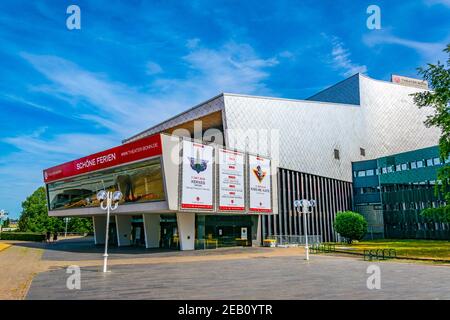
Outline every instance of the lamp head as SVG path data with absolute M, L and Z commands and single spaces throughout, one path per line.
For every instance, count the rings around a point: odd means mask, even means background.
M 107 196 L 107 192 L 104 190 L 102 190 L 98 192 L 97 195 L 97 200 L 101 202 L 105 200 L 106 200 Z
M 303 199 L 301 200 L 295 200 L 294 202 L 294 206 L 295 208 L 304 207 L 312 207 L 316 206 L 316 202 L 315 200 L 311 200 Z
M 112 202 L 119 202 L 122 198 L 123 196 L 121 192 L 119 191 L 115 191 L 113 194 L 112 200 L 114 201 Z

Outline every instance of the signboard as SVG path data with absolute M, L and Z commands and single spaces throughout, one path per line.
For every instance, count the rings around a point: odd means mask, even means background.
M 391 75 L 391 82 L 402 85 L 419 88 L 422 89 L 428 89 L 428 83 L 427 81 L 413 78 L 396 75 L 392 74 L 394 75 Z
M 219 211 L 245 211 L 245 188 L 244 165 L 245 161 L 244 154 L 240 152 L 222 149 L 219 149 L 219 172 L 218 177 L 219 199 Z
M 89 172 L 107 168 L 126 163 L 147 158 L 162 154 L 161 139 L 159 134 L 158 134 L 125 144 L 72 161 L 44 170 L 44 182 L 47 183 L 53 181 L 78 175 Z
M 181 205 L 181 209 L 198 209 L 213 210 L 213 164 L 214 166 L 213 157 L 214 147 L 188 141 L 183 141 L 183 148 L 181 165 L 182 167 Z
M 270 160 L 268 159 L 257 156 L 249 155 L 249 168 L 248 172 L 249 178 L 249 212 L 272 212 L 272 208 L 271 197 L 272 193 L 271 186 L 271 167 Z
M 247 227 L 241 227 L 241 239 L 248 239 L 247 234 Z

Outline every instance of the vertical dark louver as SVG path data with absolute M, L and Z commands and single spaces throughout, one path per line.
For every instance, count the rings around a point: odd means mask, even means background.
M 308 222 L 309 234 L 322 235 L 322 241 L 336 241 L 337 234 L 334 231 L 333 224 L 337 211 L 352 210 L 352 200 L 353 192 L 351 182 L 343 181 L 299 172 L 280 168 L 278 171 L 278 204 L 279 214 L 270 216 L 263 217 L 263 229 L 262 231 L 264 236 L 277 235 L 304 235 L 304 228 L 302 216 L 296 213 L 293 203 L 294 199 L 315 199 L 317 204 L 312 213 L 308 218 Z

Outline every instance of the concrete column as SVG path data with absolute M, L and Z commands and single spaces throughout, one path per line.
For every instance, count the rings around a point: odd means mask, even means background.
M 116 228 L 117 232 L 118 246 L 128 246 L 132 243 L 130 242 L 131 228 L 131 224 L 132 216 L 121 215 L 117 215 L 115 216 L 116 220 Z
M 160 236 L 160 215 L 158 214 L 143 214 L 143 218 L 144 230 L 145 236 L 146 248 L 159 248 Z
M 106 243 L 105 242 L 106 220 L 106 216 L 94 216 L 92 217 L 93 221 L 94 236 L 95 244 L 97 245 Z
M 262 215 L 258 215 L 258 220 L 256 228 L 257 228 L 256 235 L 256 240 L 252 240 L 252 246 L 261 246 L 262 244 L 263 239 L 262 238 L 262 219 L 263 221 Z
M 177 219 L 178 231 L 180 242 L 180 250 L 195 250 L 195 213 L 183 213 L 177 212 Z

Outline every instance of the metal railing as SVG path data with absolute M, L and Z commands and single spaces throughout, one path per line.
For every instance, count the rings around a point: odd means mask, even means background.
M 364 250 L 364 261 L 380 260 L 393 259 L 397 257 L 397 254 L 395 249 L 373 249 L 369 250 Z
M 336 252 L 336 243 L 322 243 L 320 244 L 313 244 L 310 248 L 311 253 L 325 253 Z
M 216 239 L 195 239 L 195 247 L 197 250 L 206 249 L 217 249 L 218 247 L 218 240 Z
M 304 245 L 306 241 L 304 240 L 306 240 L 305 236 L 297 235 L 274 235 L 270 236 L 266 236 L 265 239 L 277 240 L 276 241 L 277 246 L 282 245 Z M 322 236 L 320 235 L 308 235 L 308 243 L 309 245 L 321 243 L 322 241 Z

